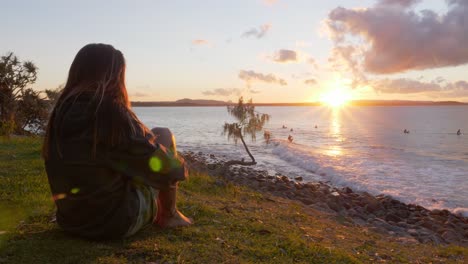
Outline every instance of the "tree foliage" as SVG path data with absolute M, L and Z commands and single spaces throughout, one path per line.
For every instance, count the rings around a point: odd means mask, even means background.
M 48 119 L 49 113 L 49 106 L 48 102 L 40 97 L 40 92 L 34 90 L 30 88 L 24 90 L 22 97 L 17 101 L 18 109 L 15 120 L 18 132 L 23 133 L 26 131 L 36 134 L 40 132 L 45 130 Z
M 244 139 L 245 136 L 250 136 L 251 140 L 255 142 L 257 132 L 262 131 L 264 125 L 269 121 L 270 117 L 268 114 L 259 113 L 255 111 L 255 107 L 253 104 L 251 99 L 245 104 L 243 97 L 240 97 L 237 105 L 233 106 L 228 106 L 227 110 L 229 114 L 235 118 L 237 122 L 229 123 L 225 123 L 223 127 L 223 134 L 227 136 L 228 140 L 233 140 L 236 144 L 240 139 L 247 153 L 251 159 L 251 162 L 245 162 L 244 159 L 240 160 L 231 160 L 226 163 L 227 166 L 236 164 L 241 165 L 255 165 L 256 163 L 254 156 L 251 153 Z
M 40 116 L 45 116 L 47 115 L 39 111 L 35 113 L 34 111 L 44 106 L 39 94 L 27 86 L 34 84 L 37 78 L 37 67 L 30 61 L 22 62 L 11 52 L 0 58 L 0 134 L 7 135 L 13 132 L 23 134 L 27 126 L 36 125 L 35 121 L 31 121 L 30 118 L 36 119 Z
M 22 62 L 11 52 L 0 58 L 0 134 L 4 134 L 8 135 L 13 132 L 20 133 L 24 131 L 24 118 L 30 114 L 26 113 L 16 116 L 18 110 L 26 110 L 21 107 L 34 105 L 38 101 L 34 102 L 33 101 L 38 98 L 38 94 L 29 88 L 26 87 L 36 82 L 37 74 L 37 67 L 30 61 Z M 26 112 L 30 110 L 31 109 L 27 109 Z
M 51 106 L 54 106 L 56 102 L 60 96 L 63 90 L 64 86 L 62 85 L 60 85 L 60 86 L 54 89 L 46 89 L 45 92 Z

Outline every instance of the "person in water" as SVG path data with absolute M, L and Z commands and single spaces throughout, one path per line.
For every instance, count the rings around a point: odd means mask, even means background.
M 290 134 L 288 137 L 289 138 L 287 138 L 290 143 L 294 142 L 293 141 L 293 138 Z
M 269 143 L 271 138 L 271 134 L 270 131 L 265 130 L 264 133 L 264 138 L 267 144 Z
M 131 236 L 146 226 L 156 224 L 164 228 L 187 226 L 192 224 L 192 220 L 183 215 L 176 207 L 177 182 L 188 178 L 188 170 L 184 160 L 177 154 L 175 138 L 168 128 L 155 128 L 151 131 L 142 124 L 131 109 L 125 83 L 125 62 L 123 54 L 112 46 L 104 44 L 89 44 L 82 48 L 77 54 L 70 68 L 67 82 L 51 114 L 44 141 L 43 154 L 48 180 L 57 209 L 56 215 L 57 223 L 67 232 L 84 238 L 95 239 L 121 238 Z
M 461 129 L 458 129 L 457 134 L 457 135 L 461 135 Z

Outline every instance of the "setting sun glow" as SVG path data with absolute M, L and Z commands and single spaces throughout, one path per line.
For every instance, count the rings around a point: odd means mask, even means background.
M 343 89 L 333 89 L 323 94 L 321 98 L 321 101 L 327 105 L 333 107 L 339 107 L 346 104 L 351 98 L 351 95 L 347 90 Z

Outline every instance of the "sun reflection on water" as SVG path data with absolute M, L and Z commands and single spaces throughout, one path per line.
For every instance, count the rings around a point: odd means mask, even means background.
M 330 138 L 331 140 L 330 145 L 325 152 L 325 154 L 330 156 L 334 156 L 334 157 L 343 155 L 343 149 L 340 144 L 340 143 L 345 141 L 345 139 L 342 134 L 341 109 L 337 108 L 333 108 L 332 110 L 331 108 L 330 119 L 331 117 L 330 124 Z

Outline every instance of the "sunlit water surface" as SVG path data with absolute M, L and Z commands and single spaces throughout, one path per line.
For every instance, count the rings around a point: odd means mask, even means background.
M 258 134 L 256 142 L 247 141 L 250 148 L 259 163 L 258 167 L 267 170 L 273 175 L 277 172 L 293 177 L 301 176 L 307 181 L 324 181 L 336 186 L 349 186 L 356 190 L 367 191 L 374 194 L 388 194 L 405 202 L 419 204 L 428 208 L 445 208 L 468 216 L 468 106 L 416 106 L 414 107 L 347 107 L 340 109 L 332 109 L 324 107 L 257 107 L 257 111 L 270 114 L 272 118 L 265 128 L 272 133 L 273 141 L 266 145 L 262 132 Z M 137 107 L 133 109 L 147 127 L 161 126 L 170 128 L 176 136 L 179 149 L 184 150 L 201 151 L 219 156 L 248 158 L 241 144 L 236 145 L 221 134 L 224 122 L 234 120 L 228 115 L 225 107 Z M 294 138 L 293 144 L 286 141 L 289 134 Z M 465 134 L 455 135 L 458 128 Z M 403 134 L 404 129 L 410 130 L 410 134 Z

